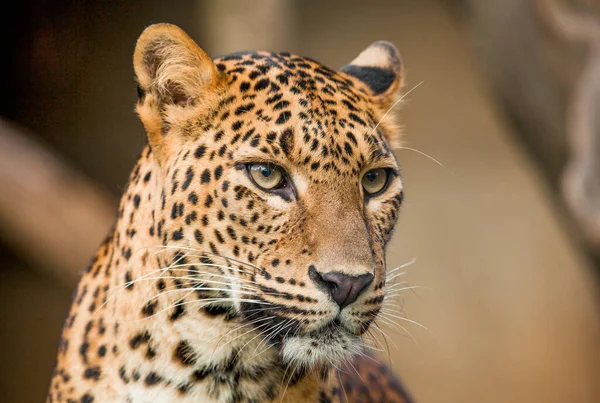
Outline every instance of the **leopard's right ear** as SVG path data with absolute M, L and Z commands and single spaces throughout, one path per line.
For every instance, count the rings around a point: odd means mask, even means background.
M 164 139 L 168 133 L 173 119 L 184 116 L 186 111 L 200 107 L 215 97 L 225 81 L 223 76 L 209 56 L 181 29 L 171 24 L 155 24 L 145 29 L 138 40 L 134 54 L 134 68 L 138 84 L 138 95 L 137 112 L 147 132 L 150 144 L 158 155 L 164 150 Z

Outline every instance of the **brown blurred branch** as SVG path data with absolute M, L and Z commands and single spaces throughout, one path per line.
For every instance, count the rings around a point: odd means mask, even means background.
M 114 217 L 114 204 L 110 197 L 98 189 L 75 170 L 68 166 L 27 136 L 23 130 L 0 118 L 0 232 L 5 243 L 14 248 L 34 265 L 44 270 L 48 270 L 68 283 L 74 283 L 109 229 Z
M 489 1 L 465 0 L 463 9 L 466 26 L 486 71 L 494 93 L 541 166 L 557 193 L 561 192 L 562 200 L 575 224 L 576 231 L 595 255 L 600 257 L 600 123 L 595 117 L 600 106 L 600 2 L 585 0 L 539 0 L 530 2 L 519 0 L 499 0 Z
M 566 132 L 570 154 L 562 179 L 562 190 L 568 207 L 590 242 L 600 251 L 600 124 L 595 116 L 600 109 L 600 22 L 589 13 L 577 13 L 554 0 L 538 0 L 537 4 L 541 18 L 552 28 L 553 32 L 571 44 L 584 43 L 587 47 L 587 57 L 570 96 L 566 119 Z

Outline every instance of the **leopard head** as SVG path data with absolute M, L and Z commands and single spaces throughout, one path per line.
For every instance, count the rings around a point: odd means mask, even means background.
M 308 367 L 337 365 L 360 351 L 361 337 L 377 316 L 385 296 L 386 263 L 384 250 L 392 234 L 404 193 L 400 171 L 392 149 L 400 134 L 388 112 L 397 101 L 402 82 L 402 64 L 396 48 L 387 42 L 375 42 L 337 72 L 312 60 L 287 53 L 247 52 L 212 59 L 178 28 L 164 23 L 147 28 L 138 41 L 133 61 L 139 86 L 137 110 L 147 134 L 159 175 L 155 184 L 158 194 L 157 236 L 164 246 L 179 250 L 178 258 L 187 261 L 186 279 L 197 285 L 196 299 L 226 309 L 278 351 L 283 361 Z

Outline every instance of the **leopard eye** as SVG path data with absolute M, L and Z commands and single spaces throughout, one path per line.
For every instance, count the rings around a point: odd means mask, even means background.
M 248 165 L 248 171 L 254 183 L 260 188 L 268 191 L 278 189 L 285 185 L 285 177 L 283 169 L 276 165 L 268 163 L 252 163 Z
M 369 171 L 365 173 L 362 179 L 362 185 L 366 195 L 373 196 L 382 193 L 385 189 L 387 187 L 389 174 L 385 168 L 377 168 Z

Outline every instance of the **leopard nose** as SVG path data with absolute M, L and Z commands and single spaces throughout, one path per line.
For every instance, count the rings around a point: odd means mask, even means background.
M 314 266 L 310 266 L 309 271 L 309 276 L 318 287 L 329 293 L 332 298 L 342 309 L 346 306 L 354 302 L 363 291 L 372 283 L 374 276 L 369 273 L 356 276 L 352 276 L 337 272 L 322 273 L 318 272 Z

